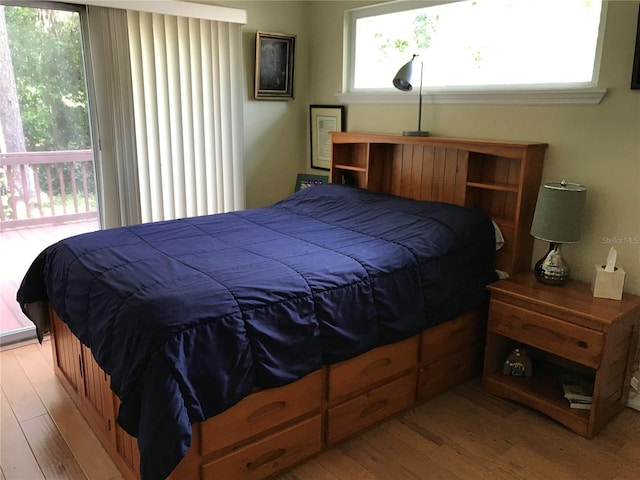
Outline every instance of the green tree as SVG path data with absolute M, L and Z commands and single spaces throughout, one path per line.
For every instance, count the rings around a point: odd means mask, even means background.
M 6 22 L 26 142 L 28 151 L 50 151 L 83 149 L 90 148 L 90 142 L 79 17 L 77 13 L 26 7 L 11 7 L 6 9 Z
M 23 129 L 19 106 L 18 93 L 16 88 L 14 71 L 12 63 L 7 29 L 5 17 L 5 7 L 0 5 L 0 152 L 21 152 L 26 150 Z
M 409 53 L 414 53 L 419 54 L 429 48 L 432 38 L 433 33 L 435 32 L 438 20 L 438 16 L 430 16 L 424 12 L 416 16 L 413 20 L 413 25 L 411 30 L 404 31 L 400 35 L 392 37 L 382 32 L 378 32 L 374 34 L 374 38 L 382 58 L 389 58 L 396 59 L 399 64 Z
M 413 22 L 413 32 L 415 45 L 421 50 L 425 50 L 429 48 L 433 34 L 436 30 L 436 25 L 438 18 L 438 16 L 432 19 L 426 14 L 418 14 Z
M 51 151 L 87 149 L 91 148 L 83 57 L 79 13 L 60 10 L 25 7 L 6 7 L 6 25 L 27 151 Z M 64 164 L 63 176 L 67 185 L 73 180 L 78 188 L 82 177 L 80 164 L 73 172 L 71 164 Z M 59 195 L 60 187 L 58 176 L 54 174 L 52 181 L 54 193 Z M 90 190 L 95 191 L 95 173 L 90 169 L 89 178 Z M 39 180 L 41 185 L 46 184 L 46 172 L 39 168 Z

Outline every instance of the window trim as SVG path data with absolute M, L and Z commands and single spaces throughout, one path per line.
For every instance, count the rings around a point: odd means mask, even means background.
M 577 104 L 599 104 L 607 92 L 606 88 L 598 86 L 599 75 L 609 0 L 602 0 L 599 31 L 596 48 L 592 78 L 592 82 L 575 83 L 465 86 L 439 87 L 424 87 L 423 92 L 423 102 L 429 104 L 518 104 L 522 105 Z M 387 3 L 344 10 L 344 55 L 342 92 L 336 94 L 338 101 L 348 104 L 395 104 L 416 103 L 418 96 L 417 92 L 406 93 L 400 92 L 392 88 L 374 89 L 355 89 L 353 85 L 355 76 L 355 26 L 358 19 L 372 16 L 461 1 L 456 0 L 423 1 L 419 0 L 400 0 Z
M 457 88 L 451 87 L 446 89 L 423 91 L 423 104 L 501 104 L 524 105 L 542 105 L 573 104 L 594 105 L 599 104 L 608 89 L 589 86 L 577 86 L 570 88 L 564 85 L 560 87 L 532 88 L 505 88 L 501 86 L 494 88 Z M 375 90 L 368 91 L 344 92 L 336 94 L 338 101 L 345 104 L 415 104 L 418 100 L 418 93 L 413 92 L 409 93 Z

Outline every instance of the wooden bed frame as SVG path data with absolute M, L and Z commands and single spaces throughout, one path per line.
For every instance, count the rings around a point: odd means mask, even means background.
M 291 384 L 277 388 L 256 391 L 225 412 L 193 426 L 193 437 L 191 449 L 169 478 L 173 480 L 258 479 L 269 477 L 369 428 L 417 403 L 429 399 L 478 374 L 481 370 L 486 322 L 486 308 L 480 308 L 400 342 L 377 348 L 350 360 L 324 367 Z M 357 133 L 333 133 L 331 181 L 349 183 L 375 191 L 424 200 L 436 200 L 483 209 L 501 227 L 506 246 L 497 253 L 496 268 L 512 273 L 530 269 L 532 241 L 529 231 L 541 177 L 546 144 L 499 142 L 430 137 L 423 138 Z M 50 308 L 53 356 L 56 374 L 126 479 L 140 478 L 137 442 L 115 423 L 119 400 L 109 389 L 109 378 L 96 364 L 89 349 L 82 344 Z

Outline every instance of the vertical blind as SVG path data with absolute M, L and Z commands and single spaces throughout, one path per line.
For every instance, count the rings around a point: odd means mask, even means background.
M 98 127 L 103 131 L 117 125 L 129 125 L 129 131 L 119 128 L 118 136 L 131 136 L 133 146 L 129 151 L 114 155 L 115 175 L 133 177 L 137 187 L 134 192 L 124 187 L 120 179 L 118 195 L 128 198 L 119 204 L 121 224 L 164 220 L 244 209 L 242 100 L 243 96 L 241 29 L 240 24 L 127 10 L 124 24 L 126 35 L 102 40 L 102 50 L 114 52 L 116 59 L 111 65 L 126 61 L 128 68 L 110 69 L 105 76 L 96 78 L 96 91 L 103 82 L 110 97 L 109 108 L 118 121 L 108 117 Z M 129 201 L 137 203 L 137 219 L 131 219 L 132 208 L 126 208 Z M 113 71 L 130 72 L 129 78 L 122 74 L 114 75 Z M 122 101 L 128 95 L 133 106 Z M 101 7 L 89 7 L 90 21 L 92 8 L 96 11 Z M 121 51 L 123 45 L 127 47 L 125 56 Z M 106 117 L 103 111 L 97 117 Z M 101 132 L 101 138 L 109 138 Z M 114 96 L 114 92 L 125 92 Z
M 117 9 L 88 6 L 86 16 L 80 16 L 86 22 L 84 30 L 87 60 L 87 75 L 91 117 L 94 155 L 98 185 L 99 212 L 102 228 L 108 228 L 139 223 L 141 219 L 138 194 L 138 177 L 135 151 L 136 141 L 133 129 L 133 105 L 126 11 Z
M 143 222 L 230 211 L 244 207 L 244 194 L 242 176 L 242 109 L 241 30 L 239 25 L 191 18 L 127 11 L 131 65 L 141 213 Z

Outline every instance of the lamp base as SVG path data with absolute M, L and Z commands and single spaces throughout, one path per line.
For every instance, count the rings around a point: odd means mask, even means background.
M 427 131 L 423 131 L 419 130 L 421 131 L 403 131 L 403 136 L 416 136 L 427 137 L 429 136 L 429 132 Z
M 537 280 L 543 283 L 551 285 L 565 285 L 570 279 L 570 268 L 568 264 L 561 255 L 561 244 L 552 242 L 551 241 L 549 250 L 535 265 L 534 270 L 534 274 Z

